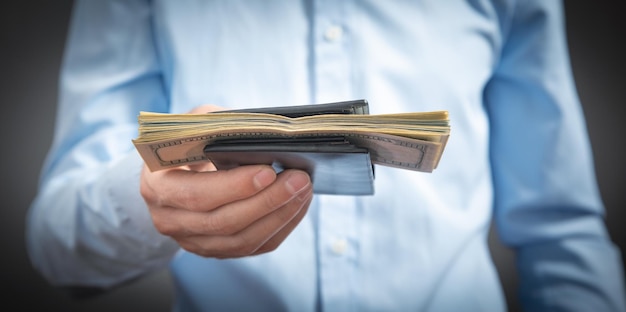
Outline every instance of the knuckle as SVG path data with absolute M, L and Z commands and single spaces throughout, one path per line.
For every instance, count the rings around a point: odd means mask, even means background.
M 203 250 L 190 240 L 177 240 L 178 243 L 181 248 L 187 251 L 204 257 L 203 252 Z
M 252 255 L 258 248 L 256 245 L 250 242 L 243 238 L 239 237 L 240 238 L 233 238 L 232 243 L 229 247 L 229 253 L 233 255 L 234 256 L 240 257 Z
M 177 232 L 178 234 L 178 229 L 170 224 L 155 224 L 155 226 L 158 232 L 164 235 L 169 236 L 176 236 Z
M 206 242 L 202 239 L 195 238 L 186 239 L 180 240 L 178 242 L 182 249 L 200 256 L 206 258 L 220 258 L 213 246 L 210 242 Z
M 179 228 L 166 217 L 165 217 L 161 214 L 157 213 L 153 213 L 152 216 L 153 223 L 158 232 L 164 235 L 169 236 L 174 236 L 179 232 Z
M 265 208 L 275 208 L 282 205 L 284 200 L 280 200 L 279 196 L 273 192 L 262 192 L 261 195 L 262 202 Z
M 180 188 L 172 195 L 177 198 L 177 202 L 183 207 L 187 209 L 192 211 L 196 211 L 201 210 L 202 204 L 202 198 L 194 194 L 191 190 L 184 188 Z
M 219 216 L 214 215 L 210 214 L 202 218 L 202 225 L 203 229 L 200 229 L 202 232 L 209 233 L 213 235 L 230 235 L 236 232 L 236 227 L 232 222 L 228 222 L 226 218 Z

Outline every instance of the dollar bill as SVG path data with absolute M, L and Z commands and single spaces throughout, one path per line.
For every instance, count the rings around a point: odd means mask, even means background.
M 372 163 L 385 166 L 424 172 L 432 172 L 437 166 L 445 148 L 450 132 L 447 111 L 375 115 L 320 115 L 297 118 L 291 118 L 267 114 L 244 113 L 230 114 L 164 114 L 143 112 L 139 117 L 139 136 L 132 142 L 150 170 L 155 171 L 200 162 L 209 161 L 204 153 L 204 147 L 224 139 L 233 140 L 259 140 L 278 137 L 287 137 L 292 138 L 341 136 L 354 145 L 368 149 Z

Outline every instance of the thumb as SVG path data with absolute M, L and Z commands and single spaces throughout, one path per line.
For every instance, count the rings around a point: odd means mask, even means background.
M 194 114 L 202 114 L 207 113 L 224 110 L 224 108 L 216 105 L 209 104 L 206 104 L 195 107 L 187 113 Z

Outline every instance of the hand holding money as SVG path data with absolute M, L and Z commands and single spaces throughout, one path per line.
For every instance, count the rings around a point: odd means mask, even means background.
M 277 175 L 271 167 L 264 165 L 244 166 L 230 170 L 216 171 L 209 162 L 151 172 L 146 166 L 141 175 L 141 193 L 148 206 L 155 226 L 159 232 L 176 240 L 183 249 L 205 257 L 226 258 L 240 257 L 259 254 L 271 251 L 278 247 L 305 215 L 312 198 L 311 182 L 307 174 L 298 170 L 286 170 Z
M 184 166 L 212 162 L 219 169 L 230 169 L 238 166 L 262 164 L 270 165 L 278 172 L 284 169 L 300 169 L 306 171 L 313 182 L 315 194 L 362 195 L 373 195 L 374 164 L 415 171 L 432 172 L 437 166 L 449 137 L 450 129 L 447 111 L 420 112 L 370 115 L 366 100 L 307 105 L 239 110 L 200 114 L 170 114 L 142 112 L 139 117 L 139 135 L 133 142 L 151 172 Z M 204 112 L 215 111 L 218 107 L 205 107 Z
M 204 151 L 205 147 L 225 140 L 242 140 L 247 142 L 281 138 L 304 139 L 339 136 L 359 147 L 367 148 L 371 155 L 372 163 L 387 166 L 423 172 L 432 172 L 437 166 L 449 137 L 450 129 L 447 111 L 421 112 L 373 115 L 365 114 L 349 114 L 323 113 L 296 118 L 292 118 L 269 113 L 225 112 L 218 114 L 169 114 L 142 112 L 139 117 L 139 136 L 133 142 L 138 151 L 150 169 L 154 171 L 208 160 Z M 276 110 L 284 111 L 286 107 L 280 107 Z M 306 105 L 311 108 L 316 105 Z M 317 105 L 330 105 L 335 103 Z

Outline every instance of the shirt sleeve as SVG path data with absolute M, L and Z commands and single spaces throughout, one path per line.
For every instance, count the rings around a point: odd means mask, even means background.
M 33 264 L 53 285 L 70 287 L 83 286 L 101 288 L 111 287 L 166 265 L 178 249 L 175 242 L 157 232 L 139 191 L 139 175 L 144 164 L 131 143 L 137 132 L 137 116 L 141 110 L 164 111 L 167 107 L 151 25 L 151 13 L 146 1 L 76 1 L 70 26 L 61 75 L 58 110 L 54 139 L 42 172 L 38 193 L 30 208 L 27 220 L 27 248 Z
M 490 117 L 492 139 L 490 149 L 496 195 L 495 202 L 495 216 L 498 231 L 503 242 L 516 250 L 520 284 L 520 298 L 527 311 L 624 311 L 624 291 L 620 252 L 608 236 L 604 223 L 604 208 L 597 187 L 590 144 L 582 111 L 573 82 L 564 28 L 564 17 L 560 1 L 520 1 L 512 12 L 510 22 L 505 28 L 506 41 L 496 70 L 484 93 L 486 106 Z

